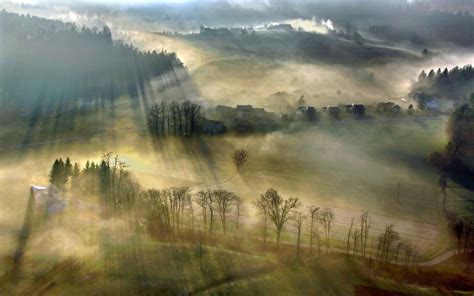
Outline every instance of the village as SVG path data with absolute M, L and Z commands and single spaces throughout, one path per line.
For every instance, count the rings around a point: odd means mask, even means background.
M 391 101 L 383 102 L 367 105 L 357 103 L 318 107 L 312 106 L 305 101 L 302 95 L 293 105 L 293 111 L 271 112 L 262 107 L 256 107 L 252 105 L 236 105 L 236 107 L 221 105 L 209 109 L 204 112 L 204 117 L 202 121 L 202 130 L 204 134 L 211 135 L 217 135 L 232 131 L 238 133 L 263 132 L 269 132 L 288 127 L 293 124 L 305 123 L 314 124 L 322 122 L 335 122 L 343 120 L 375 120 L 379 118 L 396 118 L 406 116 L 421 116 L 441 114 L 444 112 L 434 103 L 427 106 L 415 108 L 412 103 L 405 109 L 399 105 Z

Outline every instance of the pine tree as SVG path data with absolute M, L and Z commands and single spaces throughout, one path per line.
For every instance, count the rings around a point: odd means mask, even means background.
M 71 176 L 72 178 L 73 170 L 73 166 L 71 162 L 69 157 L 67 157 L 65 164 L 65 174 L 66 182 Z
M 87 175 L 88 174 L 90 173 L 90 163 L 88 159 L 85 166 L 85 168 L 83 170 L 83 174 Z
M 60 164 L 58 159 L 55 159 L 55 160 L 50 171 L 49 178 L 50 183 L 56 185 L 58 188 L 58 179 L 60 172 Z
M 76 162 L 72 171 L 71 179 L 71 183 L 75 186 L 77 185 L 79 176 L 80 176 L 81 171 L 80 170 L 79 164 Z
M 80 168 L 78 163 L 76 162 L 74 165 L 73 171 L 72 172 L 72 176 L 73 178 L 77 178 L 80 174 Z
M 61 157 L 59 160 L 59 172 L 57 180 L 57 187 L 60 189 L 62 189 L 66 183 L 67 181 L 67 174 L 66 167 L 64 162 Z

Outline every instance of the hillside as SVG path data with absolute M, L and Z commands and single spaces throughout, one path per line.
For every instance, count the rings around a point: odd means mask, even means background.
M 34 107 L 36 112 L 62 109 L 69 104 L 75 104 L 80 98 L 84 101 L 100 98 L 111 99 L 124 94 L 134 95 L 152 78 L 184 67 L 176 54 L 163 51 L 141 52 L 132 46 L 112 40 L 111 31 L 107 26 L 102 29 L 83 27 L 79 29 L 74 24 L 21 15 L 2 11 L 0 15 L 0 35 L 2 39 L 0 50 L 0 62 L 3 69 L 0 73 L 0 102 L 2 106 L 21 106 L 21 112 L 28 112 Z

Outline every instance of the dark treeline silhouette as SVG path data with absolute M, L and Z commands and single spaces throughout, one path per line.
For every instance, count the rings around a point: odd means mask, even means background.
M 465 29 L 474 26 L 474 16 L 466 12 L 459 12 L 455 13 L 439 11 L 426 12 L 412 9 L 403 11 L 401 15 L 413 19 L 411 24 L 415 23 L 417 25 L 407 26 L 401 22 L 397 23 L 395 17 L 400 18 L 400 13 L 397 17 L 394 13 L 394 19 L 387 21 L 388 25 L 374 25 L 369 27 L 369 31 L 376 36 L 382 38 L 395 42 L 408 41 L 416 45 L 420 45 L 433 44 L 440 41 L 449 42 L 462 46 L 474 46 L 474 36 L 471 31 Z
M 461 219 L 457 219 L 450 224 L 451 233 L 455 236 L 457 241 L 458 247 L 458 253 L 465 253 L 473 249 L 474 243 L 474 227 L 472 219 L 467 218 L 463 220 Z
M 447 131 L 449 141 L 443 152 L 437 152 L 430 155 L 430 162 L 439 168 L 467 176 L 472 176 L 474 173 L 474 164 L 473 160 L 474 150 L 474 94 L 472 94 L 469 103 L 462 105 L 453 112 L 449 120 Z
M 361 27 L 365 27 L 370 23 L 369 30 L 380 38 L 395 42 L 406 41 L 411 42 L 415 45 L 424 45 L 450 43 L 460 46 L 470 47 L 474 45 L 474 36 L 468 28 L 472 28 L 474 24 L 474 17 L 472 12 L 456 10 L 453 1 L 444 1 L 449 10 L 442 7 L 432 6 L 435 1 L 419 1 L 409 4 L 405 1 L 382 1 L 378 3 L 373 1 L 343 1 L 334 2 L 328 1 L 323 1 L 319 3 L 305 3 L 307 14 L 317 10 L 317 14 L 331 19 L 335 24 L 343 24 L 346 32 L 353 32 Z M 471 1 L 460 0 L 466 5 L 472 7 Z
M 180 103 L 174 101 L 169 104 L 163 101 L 162 103 L 153 105 L 148 112 L 147 121 L 148 128 L 152 135 L 157 136 L 175 135 L 180 136 L 191 136 L 197 134 L 200 128 L 199 124 L 202 118 L 201 109 L 200 105 L 187 101 Z
M 446 67 L 444 70 L 440 69 L 436 70 L 432 69 L 427 73 L 423 71 L 419 74 L 418 79 L 412 87 L 411 95 L 417 99 L 421 106 L 429 100 L 434 98 L 449 99 L 459 101 L 465 101 L 469 98 L 470 94 L 474 92 L 474 70 L 471 64 L 463 67 L 455 67 L 449 70 Z
M 451 161 L 461 161 L 471 159 L 474 152 L 474 95 L 472 95 L 470 104 L 465 104 L 455 110 L 451 116 L 448 127 L 449 142 L 446 149 Z M 470 168 L 474 171 L 474 167 Z
M 100 29 L 83 27 L 78 29 L 74 24 L 15 14 L 2 10 L 0 14 L 0 58 L 2 62 L 0 74 L 0 104 L 21 106 L 24 110 L 50 108 L 66 104 L 73 99 L 113 98 L 122 94 L 134 94 L 152 77 L 171 71 L 175 68 L 183 68 L 182 64 L 175 54 L 164 51 L 142 52 L 132 46 L 113 41 L 109 27 Z

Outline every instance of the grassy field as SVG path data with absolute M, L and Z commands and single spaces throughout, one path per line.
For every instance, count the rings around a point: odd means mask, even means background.
M 355 217 L 356 225 L 362 210 L 368 211 L 371 218 L 371 237 L 375 238 L 388 223 L 393 223 L 404 241 L 409 240 L 416 248 L 419 261 L 428 260 L 455 246 L 441 208 L 438 183 L 439 173 L 426 163 L 426 155 L 445 146 L 446 117 L 434 117 L 411 119 L 323 123 L 313 126 L 294 125 L 287 130 L 268 134 L 245 136 L 230 135 L 189 139 L 170 138 L 159 140 L 150 140 L 139 119 L 128 116 L 130 111 L 120 108 L 118 119 L 98 126 L 105 131 L 95 135 L 78 129 L 70 139 L 66 130 L 56 133 L 51 141 L 36 142 L 40 137 L 31 140 L 31 145 L 18 149 L 5 149 L 0 160 L 0 184 L 3 189 L 0 195 L 1 258 L 0 273 L 8 271 L 23 220 L 30 184 L 47 185 L 50 165 L 55 158 L 68 156 L 83 165 L 86 160 L 99 160 L 102 153 L 110 151 L 117 153 L 145 188 L 164 188 L 172 186 L 189 186 L 192 191 L 210 188 L 222 188 L 234 191 L 246 201 L 246 208 L 242 226 L 249 240 L 260 235 L 250 202 L 271 186 L 286 197 L 293 196 L 301 199 L 305 206 L 313 205 L 332 208 L 335 214 L 332 245 L 343 250 L 351 219 Z M 121 291 L 128 293 L 182 293 L 196 290 L 208 293 L 237 294 L 250 290 L 262 293 L 272 291 L 276 294 L 324 292 L 328 296 L 348 293 L 356 286 L 366 283 L 363 268 L 355 272 L 344 260 L 336 259 L 312 267 L 286 266 L 268 272 L 276 262 L 274 255 L 252 251 L 252 243 L 247 250 L 232 251 L 226 246 L 205 246 L 206 260 L 203 266 L 196 244 L 181 242 L 159 242 L 149 238 L 143 231 L 135 231 L 135 225 L 127 218 L 105 219 L 97 212 L 68 212 L 49 221 L 30 242 L 25 257 L 26 275 L 14 289 L 6 283 L 2 288 L 24 290 L 35 289 L 54 278 L 60 291 L 69 291 L 71 295 L 86 291 L 93 293 L 99 290 L 111 294 Z M 231 161 L 232 150 L 243 147 L 249 150 L 250 160 L 241 172 L 237 173 Z M 467 190 L 449 189 L 448 200 L 469 200 L 473 195 Z M 289 244 L 296 242 L 296 230 L 290 222 L 283 235 L 283 240 Z M 452 202 L 451 206 L 459 212 L 468 214 L 470 203 Z M 376 285 L 392 291 L 397 284 L 383 281 Z M 419 295 L 432 293 L 413 287 L 407 289 Z M 306 221 L 302 243 L 307 245 L 309 241 Z M 76 122 L 83 125 L 88 117 L 84 114 L 76 117 Z M 344 284 L 327 284 L 344 277 Z M 270 240 L 275 238 L 271 231 Z M 60 277 L 63 272 L 69 276 Z M 42 130 L 41 125 L 34 128 Z
M 204 137 L 197 139 L 169 139 L 157 141 L 150 140 L 144 131 L 132 131 L 143 126 L 124 116 L 118 116 L 119 120 L 111 126 L 125 126 L 131 130 L 122 131 L 118 128 L 112 128 L 112 132 L 81 136 L 81 130 L 76 132 L 71 140 L 61 141 L 67 134 L 57 136 L 53 142 L 16 150 L 7 150 L 2 158 L 1 182 L 6 191 L 2 192 L 2 202 L 5 206 L 2 216 L 5 225 L 22 220 L 16 213 L 22 213 L 30 184 L 46 184 L 49 167 L 55 158 L 69 156 L 73 160 L 84 164 L 86 160 L 98 160 L 101 154 L 110 151 L 119 154 L 146 188 L 163 188 L 173 186 L 189 186 L 193 190 L 209 188 L 224 188 L 233 191 L 250 203 L 267 189 L 273 187 L 285 196 L 299 197 L 304 204 L 332 208 L 336 216 L 335 239 L 344 240 L 352 217 L 357 220 L 363 210 L 368 211 L 372 218 L 374 235 L 382 230 L 387 223 L 393 223 L 402 236 L 415 242 L 433 254 L 450 246 L 450 240 L 446 240 L 447 234 L 446 222 L 439 208 L 440 195 L 437 185 L 439 174 L 426 163 L 426 157 L 430 152 L 441 149 L 446 141 L 444 132 L 446 119 L 441 117 L 384 121 L 359 121 L 326 123 L 314 126 L 296 126 L 284 131 L 264 135 L 242 136 Z M 250 160 L 240 174 L 236 173 L 230 158 L 233 150 L 244 146 L 250 153 Z M 464 203 L 452 203 L 457 207 L 464 208 Z M 249 206 L 247 216 L 252 216 L 252 210 Z M 466 199 L 471 192 L 465 191 Z

